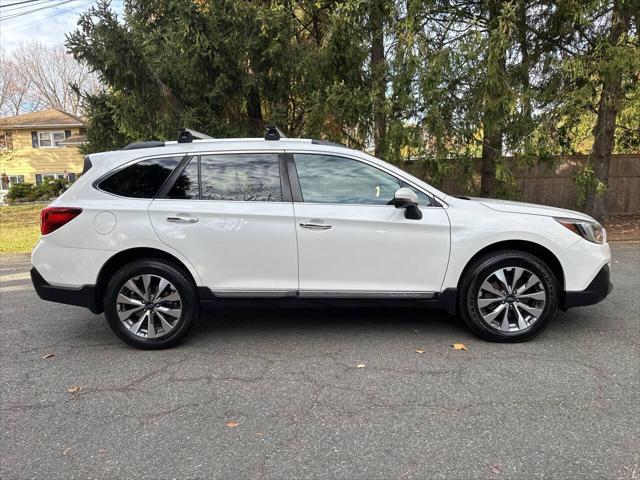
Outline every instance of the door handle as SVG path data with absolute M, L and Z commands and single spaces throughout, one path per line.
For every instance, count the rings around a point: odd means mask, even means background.
M 192 224 L 198 222 L 198 218 L 192 217 L 170 216 L 166 218 L 166 220 L 171 223 L 175 223 Z
M 313 223 L 300 223 L 300 227 L 302 228 L 320 230 L 327 230 L 332 228 L 332 225 Z

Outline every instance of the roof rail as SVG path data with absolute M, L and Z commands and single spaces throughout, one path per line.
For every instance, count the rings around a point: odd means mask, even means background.
M 135 142 L 127 145 L 121 149 L 124 150 L 129 150 L 147 148 L 161 147 L 165 146 L 165 142 L 161 141 L 145 141 L 143 142 Z
M 179 134 L 178 136 L 177 143 L 191 143 L 195 139 L 211 139 L 215 138 L 206 134 L 184 127 L 178 130 Z
M 287 137 L 277 126 L 273 125 L 267 125 L 264 137 L 265 140 L 278 140 L 281 138 L 287 138 Z
M 334 146 L 348 148 L 346 145 L 338 143 L 325 140 L 312 139 L 311 142 L 312 144 L 330 146 Z

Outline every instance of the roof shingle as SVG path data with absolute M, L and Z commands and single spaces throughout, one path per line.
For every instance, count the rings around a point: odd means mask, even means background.
M 49 109 L 36 112 L 23 114 L 10 117 L 6 117 L 0 118 L 0 128 L 7 129 L 7 128 L 16 129 L 26 128 L 77 127 L 82 127 L 86 126 L 86 121 L 81 118 L 65 112 L 55 109 Z

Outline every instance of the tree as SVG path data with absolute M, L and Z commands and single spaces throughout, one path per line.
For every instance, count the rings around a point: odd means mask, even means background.
M 22 44 L 10 54 L 0 53 L 0 112 L 4 115 L 16 115 L 20 113 L 34 111 L 46 108 L 54 108 L 77 115 L 82 114 L 81 94 L 93 92 L 98 88 L 97 78 L 86 66 L 74 60 L 65 50 L 63 46 L 49 46 L 36 42 Z
M 607 185 L 611 155 L 614 146 L 616 125 L 619 109 L 625 95 L 623 87 L 623 82 L 633 81 L 633 62 L 639 69 L 640 63 L 637 58 L 640 52 L 637 48 L 632 49 L 631 53 L 635 56 L 635 63 L 628 55 L 628 46 L 632 16 L 639 6 L 636 2 L 628 0 L 614 0 L 612 10 L 608 36 L 602 43 L 602 55 L 600 72 L 601 80 L 597 120 L 594 130 L 594 144 L 587 163 L 587 168 L 592 168 L 598 183 L 589 185 L 586 198 L 586 211 L 600 220 L 608 220 L 608 215 L 604 197 L 598 190 L 598 184 Z M 636 47 L 638 36 L 636 31 Z
M 16 115 L 25 110 L 30 110 L 37 106 L 32 103 L 27 101 L 30 84 L 21 80 L 15 61 L 8 56 L 4 50 L 0 48 L 0 116 L 9 116 Z
M 24 85 L 29 85 L 28 92 L 28 101 L 45 108 L 55 108 L 76 115 L 80 115 L 82 110 L 80 93 L 95 91 L 98 87 L 97 78 L 86 65 L 76 61 L 67 53 L 62 45 L 56 46 L 47 46 L 39 42 L 22 43 L 13 53 L 13 62 L 16 68 L 18 77 Z

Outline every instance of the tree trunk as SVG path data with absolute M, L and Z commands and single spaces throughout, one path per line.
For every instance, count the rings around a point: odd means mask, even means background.
M 592 166 L 597 180 L 607 186 L 610 162 L 615 140 L 615 124 L 617 116 L 619 103 L 623 95 L 622 88 L 623 67 L 611 57 L 602 76 L 601 94 L 599 102 L 597 122 L 594 131 L 594 143 L 588 159 L 588 165 Z M 609 47 L 615 46 L 621 38 L 622 34 L 628 30 L 631 16 L 631 10 L 624 0 L 616 0 L 614 3 L 611 26 L 607 42 Z M 587 191 L 585 211 L 601 222 L 608 220 L 608 213 L 604 194 L 598 194 L 596 185 L 592 185 Z
M 372 108 L 374 128 L 374 134 L 375 156 L 380 158 L 384 152 L 384 144 L 386 137 L 386 118 L 384 109 L 386 98 L 386 70 L 384 50 L 384 32 L 385 0 L 372 0 L 371 5 L 369 24 L 369 29 L 371 36 L 371 48 L 370 52 L 371 64 L 371 72 L 373 92 L 373 103 Z
M 492 197 L 496 195 L 496 165 L 502 154 L 502 146 L 504 130 L 504 124 L 506 113 L 505 107 L 506 85 L 506 56 L 508 43 L 499 30 L 499 20 L 502 4 L 501 0 L 492 0 L 488 2 L 489 32 L 483 119 L 483 136 L 481 166 L 481 188 L 480 195 L 484 197 Z
M 256 76 L 249 60 L 248 65 L 248 73 L 254 82 L 249 88 L 246 97 L 247 116 L 250 127 L 254 132 L 254 134 L 260 135 L 264 134 L 261 130 L 263 121 L 262 113 L 261 96 L 258 88 Z

